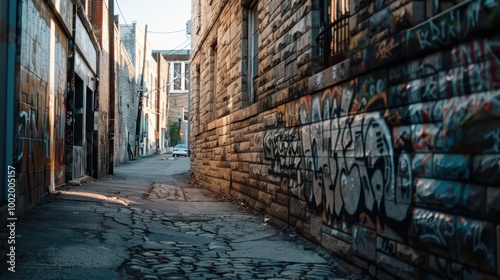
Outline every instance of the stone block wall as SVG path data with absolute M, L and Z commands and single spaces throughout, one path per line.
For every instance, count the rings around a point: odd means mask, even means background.
M 244 85 L 244 78 L 229 69 L 245 69 L 244 62 L 230 57 L 244 56 L 242 24 L 229 19 L 245 18 L 242 3 L 226 3 L 211 13 L 218 19 L 205 18 L 206 22 L 214 22 L 193 37 L 193 52 L 191 63 L 193 76 L 191 133 L 192 170 L 201 182 L 217 190 L 223 190 L 244 200 L 254 208 L 279 223 L 293 227 L 298 233 L 328 249 L 358 272 L 380 279 L 403 278 L 441 279 L 446 278 L 477 279 L 497 279 L 500 275 L 500 113 L 500 43 L 497 29 L 500 24 L 500 0 L 479 0 L 455 2 L 415 1 L 350 1 L 350 55 L 347 60 L 318 72 L 316 36 L 318 28 L 318 1 L 258 1 L 259 21 L 259 89 L 256 103 L 246 107 L 229 101 L 242 99 L 246 90 L 231 83 Z M 212 75 L 210 58 L 211 38 L 217 38 L 217 66 L 216 113 L 210 116 Z
M 136 130 L 137 111 L 138 103 L 138 95 L 136 91 L 137 86 L 135 78 L 136 75 L 134 66 L 126 49 L 123 43 L 120 41 L 117 59 L 117 72 L 116 76 L 117 84 L 118 121 L 119 147 L 115 152 L 118 156 L 117 163 L 119 164 L 130 160 L 133 156 L 135 144 L 134 145 Z M 129 157 L 129 145 L 132 152 L 132 157 Z

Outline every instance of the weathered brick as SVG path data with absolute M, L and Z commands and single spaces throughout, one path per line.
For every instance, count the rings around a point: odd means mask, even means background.
M 377 264 L 379 269 L 383 269 L 387 271 L 397 277 L 403 279 L 411 279 L 417 277 L 419 270 L 414 267 L 403 262 L 396 258 L 386 255 L 382 253 L 377 253 Z
M 354 226 L 353 239 L 352 243 L 353 253 L 358 256 L 362 257 L 371 261 L 376 261 L 376 250 L 377 252 L 376 243 L 376 232 L 363 227 Z
M 266 211 L 280 223 L 288 223 L 306 238 L 320 241 L 323 246 L 366 273 L 380 279 L 403 278 L 461 278 L 500 275 L 497 207 L 498 167 L 497 119 L 500 114 L 498 67 L 499 48 L 493 38 L 498 31 L 492 29 L 498 21 L 497 1 L 471 1 L 461 3 L 399 0 L 391 1 L 350 1 L 350 46 L 344 61 L 317 72 L 320 49 L 316 40 L 320 27 L 318 1 L 259 1 L 259 65 L 257 102 L 246 104 L 246 61 L 239 61 L 247 52 L 245 41 L 248 35 L 242 22 L 244 8 L 237 2 L 227 2 L 223 15 L 206 21 L 218 24 L 220 59 L 218 114 L 227 119 L 217 121 L 217 129 L 212 128 L 209 109 L 210 59 L 208 50 L 217 30 L 204 30 L 203 37 L 194 37 L 193 59 L 201 68 L 204 99 L 199 97 L 201 119 L 207 119 L 206 124 L 196 124 L 194 147 L 200 151 L 191 167 L 201 174 L 208 174 L 207 182 L 221 184 L 210 176 L 226 181 L 218 172 L 232 167 L 233 191 L 260 211 Z M 424 20 L 425 7 L 434 17 Z M 212 159 L 230 164 L 212 164 Z M 235 175 L 249 178 L 235 180 Z
M 457 232 L 456 234 L 457 238 L 458 260 L 462 262 L 489 272 L 495 272 L 497 263 L 496 258 L 495 246 L 496 240 L 495 227 L 492 223 L 488 223 L 484 221 L 470 219 L 463 217 L 457 217 Z

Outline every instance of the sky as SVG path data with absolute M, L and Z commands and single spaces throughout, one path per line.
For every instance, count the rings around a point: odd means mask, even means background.
M 114 13 L 120 15 L 120 24 L 127 24 L 131 25 L 133 21 L 137 21 L 140 29 L 144 32 L 146 23 L 148 26 L 148 31 L 147 38 L 153 50 L 177 50 L 190 48 L 190 38 L 186 33 L 186 22 L 191 19 L 191 0 L 115 0 L 115 9 Z

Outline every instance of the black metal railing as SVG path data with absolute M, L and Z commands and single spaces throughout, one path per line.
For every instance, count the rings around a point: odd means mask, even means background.
M 320 50 L 320 64 L 321 70 L 339 63 L 349 57 L 349 45 L 350 41 L 349 26 L 349 13 L 347 12 L 334 21 L 326 25 L 324 29 L 320 32 L 317 39 Z

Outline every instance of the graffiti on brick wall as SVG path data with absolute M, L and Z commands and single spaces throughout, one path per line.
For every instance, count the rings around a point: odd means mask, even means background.
M 456 250 L 460 261 L 475 266 L 494 272 L 496 263 L 495 258 L 495 232 L 493 224 L 483 221 L 476 220 L 463 217 L 459 217 L 449 214 L 417 208 L 413 214 L 413 222 L 410 231 L 410 235 L 418 237 L 418 241 L 423 243 L 423 246 L 438 254 L 447 254 Z
M 343 215 L 356 218 L 360 212 L 371 213 L 374 219 L 379 218 L 382 222 L 386 218 L 400 222 L 406 219 L 412 196 L 412 184 L 411 161 L 407 151 L 394 148 L 391 131 L 381 113 L 371 111 L 385 106 L 386 82 L 375 75 L 358 80 L 358 90 L 356 91 L 353 84 L 346 84 L 332 89 L 311 98 L 310 106 L 304 101 L 300 107 L 299 112 L 302 134 L 302 142 L 305 165 L 305 197 L 316 213 L 324 213 L 331 219 Z M 404 134 L 399 136 L 399 141 L 406 141 Z
M 18 139 L 16 146 L 15 161 L 19 170 L 22 170 L 19 180 L 20 192 L 26 194 L 30 202 L 36 202 L 38 199 L 38 188 L 42 187 L 46 184 L 47 176 L 47 163 L 49 147 L 48 147 L 50 139 L 48 129 L 48 116 L 42 109 L 35 109 L 26 103 L 21 103 L 16 121 L 17 125 L 16 130 L 16 139 Z
M 266 159 L 270 160 L 271 164 L 269 171 L 269 174 L 278 175 L 286 179 L 290 191 L 296 195 L 300 192 L 300 186 L 302 185 L 303 181 L 301 169 L 302 169 L 301 147 L 297 128 L 293 128 L 289 129 L 281 129 L 270 132 L 264 137 L 264 154 Z
M 497 27 L 500 22 L 500 8 L 498 10 L 499 0 L 474 0 L 465 5 L 459 5 L 445 13 L 413 29 L 408 30 L 406 37 L 407 39 L 407 49 L 410 54 L 418 53 L 422 51 L 433 50 L 446 46 L 468 37 L 475 32 L 486 30 Z
M 377 71 L 286 104 L 281 122 L 288 127 L 267 131 L 263 143 L 265 157 L 270 163 L 269 174 L 286 180 L 290 193 L 305 200 L 310 211 L 330 222 L 345 220 L 355 223 L 366 223 L 365 217 L 383 228 L 388 227 L 402 237 L 410 235 L 445 248 L 455 241 L 460 231 L 459 218 L 450 214 L 451 222 L 441 212 L 423 213 L 413 211 L 411 206 L 440 208 L 450 212 L 457 208 L 478 212 L 481 191 L 456 181 L 471 181 L 498 186 L 500 164 L 494 163 L 498 156 L 474 155 L 498 153 L 500 149 L 500 131 L 497 118 L 500 113 L 499 69 L 498 56 L 500 49 L 495 41 L 479 40 L 457 46 L 448 52 L 409 62 L 405 74 L 407 81 L 393 82 L 390 71 Z M 495 255 L 469 235 L 468 250 L 482 255 L 481 260 L 490 263 L 495 261 Z M 477 203 L 465 203 L 473 198 Z M 412 224 L 412 231 L 407 230 Z
M 302 98 L 298 106 L 298 121 L 286 121 L 290 123 L 300 123 L 298 127 L 277 130 L 270 132 L 265 136 L 264 147 L 265 157 L 272 163 L 268 174 L 277 175 L 287 179 L 291 194 L 303 194 L 311 210 L 318 214 L 324 214 L 329 221 L 341 216 L 347 216 L 355 219 L 362 212 L 372 215 L 373 221 L 378 220 L 382 222 L 406 222 L 413 192 L 410 152 L 405 148 L 412 147 L 408 143 L 408 133 L 402 130 L 394 142 L 392 132 L 380 111 L 373 111 L 386 107 L 386 82 L 378 73 L 358 80 L 357 86 L 351 82 L 328 89 L 322 93 Z
M 74 40 L 70 38 L 68 46 L 68 67 L 67 84 L 65 104 L 65 138 L 65 148 L 64 153 L 66 166 L 65 175 L 65 180 L 68 181 L 73 179 L 73 156 L 74 134 L 74 120 L 75 98 L 75 75 L 73 71 L 75 66 L 74 47 Z

